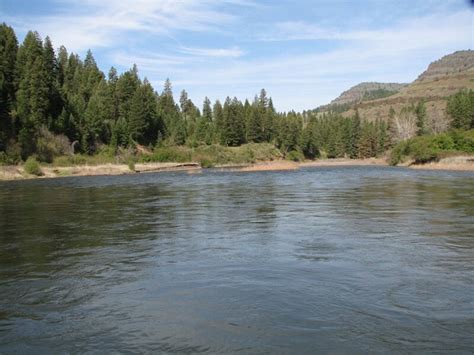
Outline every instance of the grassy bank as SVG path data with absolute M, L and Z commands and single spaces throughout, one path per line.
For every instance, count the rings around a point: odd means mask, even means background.
M 53 161 L 52 165 L 56 167 L 62 167 L 84 165 L 123 164 L 130 165 L 144 163 L 164 163 L 168 162 L 179 163 L 186 163 L 191 162 L 198 163 L 203 167 L 212 167 L 221 165 L 238 164 L 249 164 L 261 161 L 270 161 L 282 159 L 283 155 L 274 145 L 266 143 L 259 144 L 248 144 L 237 147 L 228 147 L 219 145 L 201 146 L 194 148 L 183 146 L 178 146 L 158 147 L 151 151 L 142 148 L 136 151 L 124 150 L 120 151 L 116 154 L 108 150 L 104 150 L 93 156 L 83 155 L 74 155 L 57 157 Z

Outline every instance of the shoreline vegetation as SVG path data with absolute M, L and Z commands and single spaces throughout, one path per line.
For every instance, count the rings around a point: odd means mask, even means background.
M 395 109 L 391 107 L 388 118 L 377 117 L 373 119 L 359 114 L 357 107 L 351 117 L 336 111 L 278 112 L 264 88 L 250 100 L 227 96 L 223 102 L 205 97 L 201 105 L 196 105 L 183 88 L 176 102 L 171 82 L 167 78 L 160 94 L 146 78 L 141 78 L 136 65 L 121 74 L 112 66 L 107 76 L 99 68 L 90 50 L 83 59 L 62 46 L 56 51 L 49 36 L 43 40 L 37 32 L 29 31 L 20 45 L 13 29 L 4 23 L 0 25 L 0 180 L 76 175 L 111 175 L 150 171 L 191 170 L 219 167 L 238 171 L 293 170 L 303 166 L 364 165 L 384 157 L 384 164 L 403 166 L 417 165 L 435 168 L 470 170 L 472 165 L 470 158 L 461 163 L 452 157 L 474 155 L 474 91 L 467 88 L 446 98 L 446 109 L 436 115 L 428 114 L 427 106 L 422 96 Z
M 282 159 L 235 164 L 219 164 L 209 167 L 205 167 L 198 162 L 162 162 L 136 163 L 132 168 L 129 164 L 121 163 L 111 163 L 92 165 L 87 164 L 83 165 L 59 166 L 45 165 L 40 167 L 41 174 L 28 174 L 23 165 L 9 166 L 0 166 L 0 181 L 6 181 L 45 178 L 54 178 L 78 176 L 106 176 L 183 171 L 190 173 L 200 173 L 203 169 L 210 168 L 223 171 L 236 172 L 286 171 L 297 170 L 301 168 L 315 168 L 353 166 L 390 166 L 386 158 L 349 159 L 339 158 L 337 159 L 320 159 L 312 161 L 307 161 L 296 162 Z M 461 155 L 446 158 L 436 161 L 425 163 L 406 162 L 398 166 L 415 169 L 461 171 L 474 171 L 474 155 Z

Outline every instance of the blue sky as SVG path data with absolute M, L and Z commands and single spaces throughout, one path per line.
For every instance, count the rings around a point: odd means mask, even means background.
M 401 82 L 412 82 L 432 61 L 457 50 L 474 48 L 473 9 L 467 0 L 281 0 L 54 0 L 45 1 L 0 0 L 0 20 L 14 27 L 21 42 L 28 29 L 36 30 L 44 37 L 49 34 L 55 46 L 65 45 L 68 50 L 78 53 L 83 57 L 87 49 L 91 49 L 101 69 L 107 72 L 112 64 L 120 71 L 126 70 L 136 63 L 142 77 L 147 77 L 157 90 L 161 91 L 164 80 L 170 77 L 176 97 L 183 88 L 187 90 L 191 99 L 200 106 L 206 94 L 211 100 L 224 99 L 227 95 L 251 99 L 263 86 L 273 98 L 276 108 L 281 111 L 310 109 L 329 102 L 343 91 L 362 81 Z

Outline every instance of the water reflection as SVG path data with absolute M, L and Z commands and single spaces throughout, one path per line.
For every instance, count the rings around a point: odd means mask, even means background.
M 474 332 L 474 227 L 472 222 L 474 181 L 472 174 L 410 171 L 403 168 L 342 168 L 305 169 L 297 172 L 268 172 L 244 174 L 209 171 L 198 175 L 179 173 L 110 177 L 76 178 L 7 183 L 0 183 L 0 352 L 82 352 L 86 351 L 163 352 L 321 352 L 447 351 L 468 352 L 474 349 L 470 335 Z

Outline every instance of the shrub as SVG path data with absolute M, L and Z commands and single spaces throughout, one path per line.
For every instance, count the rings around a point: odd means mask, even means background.
M 187 162 L 191 161 L 191 151 L 185 147 L 173 146 L 167 147 L 160 147 L 155 149 L 152 155 L 143 156 L 141 159 L 146 162 Z
M 38 158 L 41 161 L 52 163 L 55 157 L 68 154 L 71 152 L 71 148 L 70 143 L 68 139 L 65 135 L 56 135 L 52 133 L 46 128 L 42 127 L 40 130 L 36 145 L 36 150 Z
M 291 151 L 286 155 L 286 159 L 297 162 L 302 161 L 304 160 L 304 156 L 301 152 L 294 150 L 292 151 Z
M 390 164 L 394 165 L 398 164 L 408 157 L 413 159 L 418 163 L 425 163 L 430 161 L 437 160 L 445 156 L 449 156 L 456 153 L 474 153 L 474 130 L 467 131 L 453 130 L 449 132 L 436 135 L 416 137 L 399 143 L 394 147 L 390 155 Z
M 130 159 L 128 162 L 128 166 L 129 170 L 135 172 L 135 164 L 134 160 Z
M 432 161 L 437 159 L 437 155 L 438 151 L 433 145 L 432 137 L 427 136 L 423 136 L 412 140 L 409 146 L 409 151 L 410 155 L 414 158 L 416 163 L 424 163 Z
M 202 168 L 210 168 L 214 167 L 214 165 L 213 161 L 207 158 L 203 158 L 200 160 L 200 164 Z
M 43 175 L 40 165 L 36 159 L 35 157 L 29 157 L 25 163 L 24 165 L 24 169 L 26 173 L 33 175 L 39 176 Z
M 14 142 L 10 142 L 7 146 L 7 147 L 3 155 L 3 158 L 0 158 L 1 162 L 0 164 L 9 165 L 15 165 L 21 162 L 21 147 L 18 143 Z
M 0 166 L 4 165 L 8 165 L 8 157 L 6 153 L 2 151 L 1 153 L 0 151 Z

